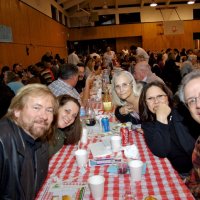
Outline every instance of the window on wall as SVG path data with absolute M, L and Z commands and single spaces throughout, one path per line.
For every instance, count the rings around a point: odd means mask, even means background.
M 128 24 L 135 23 L 139 23 L 141 22 L 140 13 L 138 12 L 136 13 L 129 13 L 119 14 L 119 20 L 120 24 Z
M 200 38 L 200 32 L 194 32 L 193 35 L 193 40 L 199 40 Z
M 63 15 L 61 11 L 59 11 L 59 21 L 62 25 L 63 21 Z
M 193 19 L 196 20 L 200 20 L 200 9 L 193 9 Z
M 110 25 L 116 24 L 115 23 L 115 15 L 113 14 L 109 15 L 100 15 L 98 21 L 95 22 L 95 26 Z
M 56 6 L 55 8 L 52 4 L 51 7 L 52 19 L 57 20 L 57 11 Z

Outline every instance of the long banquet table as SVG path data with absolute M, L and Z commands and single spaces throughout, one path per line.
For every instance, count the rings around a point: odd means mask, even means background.
M 73 145 L 63 146 L 63 148 L 51 158 L 49 166 L 49 171 L 46 180 L 38 194 L 36 198 L 37 199 L 47 200 L 52 199 L 52 194 L 50 191 L 50 185 L 54 177 L 59 177 L 60 180 L 82 183 L 86 183 L 88 178 L 93 175 L 99 174 L 105 177 L 104 195 L 103 199 L 112 200 L 117 200 L 126 199 L 125 194 L 130 192 L 135 195 L 135 200 L 141 200 L 150 195 L 152 195 L 160 200 L 190 200 L 194 199 L 192 195 L 170 163 L 167 158 L 159 158 L 153 155 L 147 147 L 145 143 L 144 136 L 136 131 L 132 131 L 130 134 L 130 140 L 131 144 L 135 144 L 139 150 L 139 156 L 142 161 L 146 163 L 146 172 L 143 176 L 141 182 L 136 183 L 133 188 L 131 184 L 130 174 L 111 174 L 107 172 L 108 166 L 104 166 L 86 167 L 86 172 L 82 173 L 79 167 L 77 166 L 74 154 L 75 150 L 77 150 L 77 145 Z M 96 133 L 94 137 L 90 136 L 89 143 L 99 141 L 100 137 L 99 138 Z M 85 191 L 84 199 L 92 199 L 89 189 Z M 90 152 L 89 158 L 92 158 L 92 154 Z M 88 148 L 88 145 L 85 145 L 84 148 Z

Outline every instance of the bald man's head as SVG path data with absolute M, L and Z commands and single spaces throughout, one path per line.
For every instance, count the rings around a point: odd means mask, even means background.
M 151 68 L 149 64 L 147 63 L 149 62 L 144 61 L 140 61 L 142 62 L 139 62 L 135 65 L 134 70 L 134 74 L 133 74 L 135 79 L 137 80 L 135 81 L 143 81 L 144 79 L 151 70 Z

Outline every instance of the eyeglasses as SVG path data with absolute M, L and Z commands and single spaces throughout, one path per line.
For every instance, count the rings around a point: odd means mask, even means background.
M 158 95 L 155 97 L 150 97 L 145 100 L 149 103 L 154 103 L 156 101 L 160 102 L 164 101 L 167 95 L 163 94 L 164 95 Z
M 115 85 L 115 89 L 118 91 L 120 91 L 120 89 L 124 90 L 123 89 L 125 90 L 128 89 L 129 86 L 132 85 L 132 81 L 129 83 L 122 83 L 122 85 Z
M 200 99 L 200 95 L 197 97 L 193 97 L 189 98 L 186 102 L 186 105 L 190 108 L 194 108 L 197 104 Z

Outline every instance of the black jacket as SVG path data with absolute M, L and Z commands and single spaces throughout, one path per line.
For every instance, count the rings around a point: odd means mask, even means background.
M 141 126 L 144 132 L 144 136 L 147 144 L 149 148 L 155 156 L 162 157 L 162 158 L 167 157 L 170 161 L 176 170 L 180 173 L 185 173 L 189 172 L 192 167 L 192 152 L 194 148 L 195 141 L 193 137 L 191 136 L 189 131 L 187 127 L 183 124 L 183 117 L 175 110 L 173 110 L 168 124 L 163 124 L 158 121 L 150 122 L 145 122 L 141 124 Z
M 23 130 L 10 120 L 5 118 L 0 121 L 0 200 L 30 200 L 34 199 L 42 184 L 47 175 L 48 169 L 48 144 L 46 143 L 39 142 L 36 149 L 31 153 L 30 148 L 27 144 L 23 137 Z M 36 156 L 33 159 L 33 154 Z M 33 167 L 33 162 L 35 164 Z M 36 169 L 34 170 L 30 169 Z
M 1 93 L 0 98 L 0 118 L 2 118 L 7 112 L 7 110 L 13 97 L 15 96 L 15 93 L 11 90 L 9 86 L 5 85 L 4 83 L 0 83 L 0 95 Z

